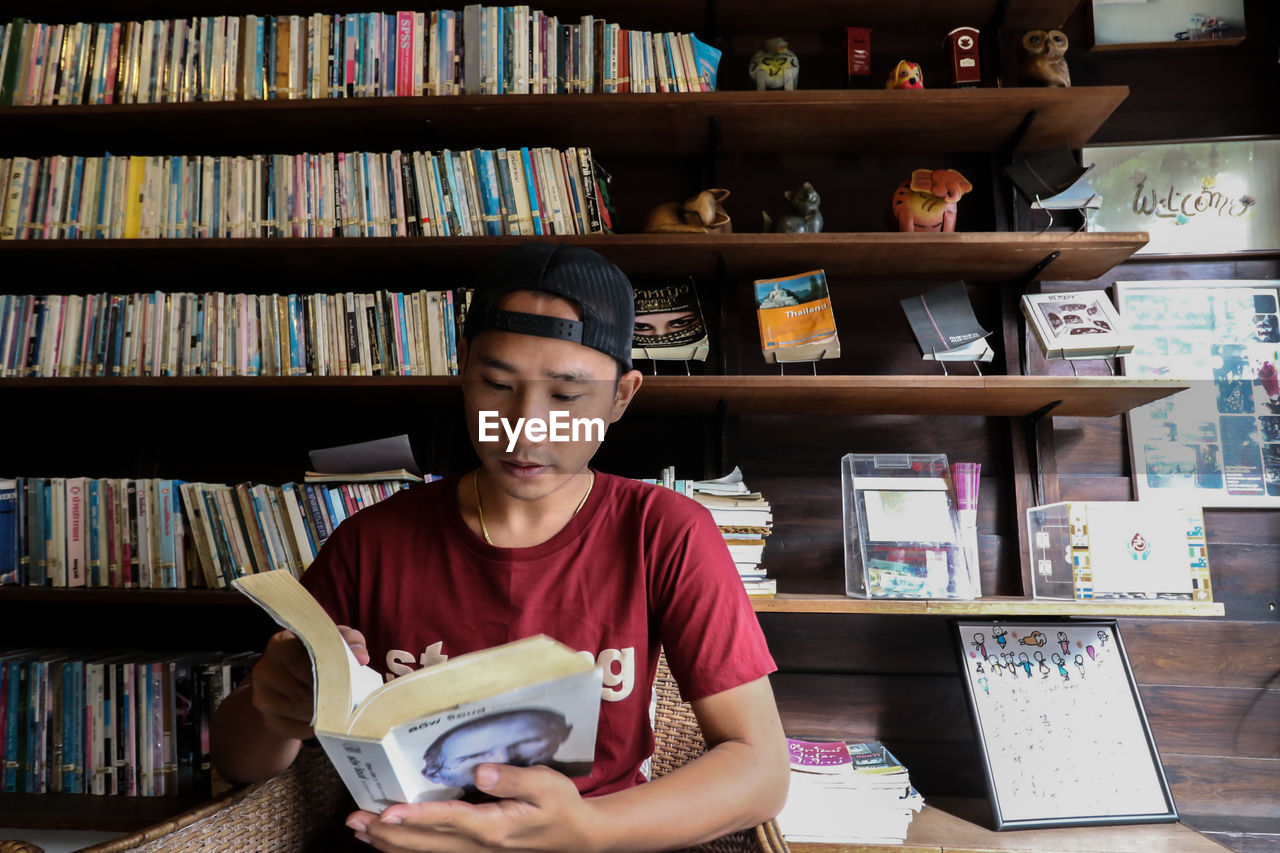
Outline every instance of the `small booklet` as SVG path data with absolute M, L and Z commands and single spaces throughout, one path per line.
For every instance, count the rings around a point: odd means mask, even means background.
M 320 742 L 360 808 L 378 813 L 391 804 L 456 798 L 473 788 L 473 769 L 480 763 L 550 766 L 568 776 L 589 776 L 593 763 L 603 674 L 587 657 L 541 634 L 451 659 L 384 682 L 379 672 L 358 662 L 328 614 L 289 572 L 279 570 L 237 578 L 232 584 L 300 638 L 310 654 L 315 688 L 313 727 Z
M 670 282 L 637 282 L 635 288 L 635 325 L 633 333 L 632 359 L 706 361 L 709 348 L 708 336 L 693 279 Z
M 755 280 L 754 286 L 763 356 L 768 363 L 812 361 L 840 357 L 840 346 L 826 276 L 822 269 L 780 278 Z
M 980 326 L 974 313 L 963 281 L 955 281 L 925 293 L 899 300 L 925 360 L 968 361 L 991 361 L 993 352 L 985 340 L 991 333 Z
M 1131 353 L 1135 341 L 1104 290 L 1061 293 L 1024 294 L 1021 299 L 1021 308 L 1046 359 L 1078 359 L 1111 357 Z

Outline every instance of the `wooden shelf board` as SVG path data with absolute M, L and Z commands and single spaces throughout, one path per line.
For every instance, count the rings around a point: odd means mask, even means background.
M 210 798 L 194 796 L 152 798 L 140 797 L 97 796 L 82 794 L 26 794 L 4 793 L 0 795 L 0 827 L 19 827 L 36 829 L 91 830 L 130 832 L 162 821 L 207 802 Z
M 1169 823 L 1052 828 L 995 832 L 982 825 L 988 807 L 986 801 L 967 798 L 926 797 L 926 807 L 911 821 L 905 844 L 853 844 L 789 842 L 792 853 L 947 853 L 997 853 L 1001 851 L 1019 851 L 1023 853 L 1132 853 L 1137 850 L 1158 853 L 1221 853 L 1224 848 L 1182 823 Z
M 403 97 L 65 106 L 0 107 L 0 154 L 28 156 L 53 150 L 66 154 L 238 154 L 315 149 L 315 139 L 325 139 L 324 150 L 420 148 L 436 144 L 423 130 L 426 121 L 454 148 L 513 146 L 589 146 L 596 155 L 691 155 L 706 153 L 709 123 L 718 118 L 723 153 L 770 154 L 782 149 L 829 154 L 942 149 L 954 152 L 988 152 L 1006 147 L 1029 112 L 1037 113 L 1021 144 L 1032 151 L 1060 145 L 1084 146 L 1128 94 L 1127 86 L 1102 87 L 863 90 L 729 91 L 687 94 Z M 929 115 L 931 126 L 946 128 L 945 135 L 902 132 L 918 123 L 920 115 Z M 772 120 L 759 120 L 765 110 Z
M 1175 50 L 1180 51 L 1190 49 L 1209 49 L 1229 47 L 1240 44 L 1245 40 L 1245 36 L 1194 40 L 1179 40 L 1163 42 L 1119 43 L 1095 44 L 1090 47 L 1090 52 L 1138 52 Z
M 253 604 L 248 599 L 233 590 L 214 590 L 198 588 L 184 589 L 92 588 L 67 588 L 11 586 L 0 588 L 0 602 L 52 604 L 58 605 L 83 603 L 125 605 L 236 606 Z
M 896 614 L 973 616 L 1079 616 L 1104 618 L 1118 616 L 1191 616 L 1208 617 L 1225 615 L 1224 604 L 1217 602 L 1088 602 L 1033 600 L 1016 597 L 995 597 L 972 601 L 885 599 L 868 600 L 828 595 L 805 594 L 780 594 L 773 599 L 752 598 L 753 609 L 762 613 L 813 613 Z
M 816 376 L 746 375 L 742 376 L 647 376 L 633 404 L 636 410 L 711 414 L 723 399 L 730 414 L 896 415 L 900 414 L 1026 416 L 1051 406 L 1053 415 L 1096 417 L 1114 416 L 1188 388 L 1188 383 L 1178 380 L 1148 380 L 1123 377 L 883 375 L 871 376 Z M 204 377 L 48 378 L 0 380 L 0 386 L 12 395 L 19 391 L 44 394 L 72 390 L 108 392 L 115 397 L 124 390 L 147 394 L 162 391 L 173 405 L 181 405 L 175 392 L 235 391 L 239 395 L 269 394 L 326 395 L 350 390 L 369 400 L 371 394 L 385 392 L 402 401 L 412 392 L 414 401 L 456 404 L 460 398 L 460 380 L 455 377 L 393 377 Z
M 1110 617 L 1115 616 L 1187 616 L 1208 617 L 1225 615 L 1224 604 L 1217 602 L 1192 603 L 1176 602 L 1082 602 L 1033 600 L 1016 597 L 994 597 L 973 601 L 884 599 L 869 600 L 833 595 L 784 593 L 772 598 L 752 598 L 754 610 L 763 613 L 831 613 L 854 614 L 1072 616 Z M 185 589 L 181 590 L 23 587 L 0 587 L 0 602 L 57 605 L 75 603 L 196 607 L 213 606 L 251 607 L 253 602 L 231 590 Z
M 1146 233 L 1071 233 L 967 232 L 944 234 L 908 233 L 833 233 L 815 234 L 652 235 L 646 234 L 567 236 L 543 240 L 591 247 L 633 274 L 686 274 L 713 277 L 719 257 L 725 260 L 728 275 L 755 279 L 810 268 L 823 268 L 834 286 L 865 279 L 933 279 L 944 269 L 947 275 L 972 281 L 1003 281 L 1022 277 L 1055 251 L 1060 255 L 1040 275 L 1050 280 L 1092 280 L 1130 258 L 1149 241 Z M 293 280 L 314 282 L 315 290 L 351 270 L 404 270 L 424 263 L 464 270 L 501 248 L 530 237 L 488 237 L 212 239 L 170 240 L 20 240 L 0 242 L 0 261 L 9 269 L 25 264 L 53 281 L 96 280 L 86 274 L 106 263 L 116 269 L 158 274 L 170 269 L 212 265 L 233 275 L 237 270 L 253 271 L 255 280 L 278 282 L 268 271 L 286 271 Z

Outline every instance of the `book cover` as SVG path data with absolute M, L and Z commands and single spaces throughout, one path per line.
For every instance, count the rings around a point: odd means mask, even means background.
M 1134 340 L 1104 290 L 1060 293 L 1023 294 L 1020 302 L 1022 311 L 1046 359 L 1096 358 L 1122 355 L 1133 351 Z
M 234 585 L 302 639 L 311 658 L 315 688 L 314 725 L 318 739 L 361 808 L 378 813 L 391 804 L 456 798 L 472 788 L 474 767 L 482 762 L 550 766 L 572 777 L 589 774 L 593 761 L 603 673 L 589 659 L 541 634 L 487 650 L 457 656 L 384 683 L 375 669 L 360 666 L 331 619 L 288 572 L 271 572 L 238 579 Z
M 755 280 L 754 286 L 762 351 L 767 362 L 772 363 L 816 360 L 840 357 L 840 347 L 825 272 L 820 269 L 781 278 Z
M 1101 198 L 1095 193 L 1086 179 L 1093 166 L 1083 167 L 1077 163 L 1069 145 L 1064 144 L 1056 148 L 1031 154 L 1011 165 L 1005 167 L 1005 172 L 1019 192 L 1034 208 L 1052 210 L 1084 209 L 1101 206 Z
M 945 352 L 974 344 L 979 355 L 986 349 L 976 342 L 984 339 L 991 334 L 980 326 L 973 312 L 964 283 L 957 280 L 926 293 L 899 300 L 922 353 L 927 357 L 939 358 Z
M 685 280 L 643 282 L 638 279 L 635 283 L 635 323 L 633 335 L 632 359 L 671 360 L 706 360 L 709 347 L 709 338 L 701 311 L 694 281 L 691 277 Z

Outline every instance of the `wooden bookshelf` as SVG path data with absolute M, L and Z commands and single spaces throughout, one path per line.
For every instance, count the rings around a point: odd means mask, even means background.
M 948 276 L 981 282 L 1024 278 L 1053 253 L 1059 254 L 1038 276 L 1052 280 L 1087 280 L 1100 277 L 1148 243 L 1147 233 L 1067 233 L 965 232 L 957 233 L 867 233 L 671 235 L 642 234 L 565 236 L 549 238 L 491 237 L 76 240 L 0 240 L 0 265 L 7 270 L 47 280 L 49 289 L 65 288 L 68 282 L 84 281 L 86 287 L 96 286 L 96 274 L 106 264 L 125 278 L 154 279 L 175 268 L 212 270 L 212 277 L 280 288 L 283 275 L 317 290 L 350 274 L 389 275 L 428 259 L 434 268 L 465 270 L 478 264 L 505 245 L 536 239 L 589 247 L 605 255 L 631 274 L 715 276 L 721 258 L 728 276 L 755 278 L 791 273 L 798 269 L 823 268 L 833 286 L 870 279 L 935 279 L 943 269 Z
M 908 615 L 989 616 L 1074 616 L 1100 618 L 1145 616 L 1154 617 L 1212 617 L 1225 615 L 1225 606 L 1219 602 L 1190 602 L 1168 601 L 1136 602 L 1087 602 L 1036 600 L 1018 597 L 994 597 L 971 601 L 887 599 L 856 599 L 843 596 L 808 594 L 780 594 L 773 598 L 752 598 L 752 604 L 757 613 L 796 613 Z
M 730 376 L 648 376 L 633 403 L 633 410 L 712 414 L 723 400 L 730 414 L 887 415 L 956 415 L 1027 416 L 1052 406 L 1052 414 L 1089 417 L 1114 416 L 1189 388 L 1187 381 L 1117 377 L 935 375 L 819 376 L 790 375 L 738 375 Z M 460 403 L 460 379 L 444 376 L 326 377 L 190 377 L 40 378 L 0 380 L 0 386 L 9 396 L 75 393 L 82 404 L 96 396 L 109 397 L 114 406 L 163 394 L 166 405 L 176 412 L 191 406 L 208 406 L 208 393 L 225 393 L 248 405 L 261 395 L 298 401 L 314 397 L 332 400 L 347 395 L 357 396 L 367 407 L 382 402 L 404 402 L 411 393 L 416 402 L 452 405 Z
M 913 818 L 904 844 L 871 843 L 855 844 L 792 842 L 788 844 L 793 853 L 949 853 L 999 853 L 1004 850 L 1031 853 L 1131 853 L 1137 851 L 1192 853 L 1219 853 L 1227 849 L 1182 823 L 1071 827 L 995 832 L 985 827 L 987 801 L 974 798 L 929 798 L 923 810 Z
M 51 151 L 69 155 L 134 154 L 244 154 L 441 147 L 437 133 L 453 148 L 535 145 L 559 147 L 589 146 L 596 156 L 635 155 L 683 156 L 707 152 L 713 118 L 719 124 L 720 150 L 726 154 L 768 154 L 791 149 L 830 155 L 936 150 L 940 141 L 933 133 L 904 133 L 927 114 L 932 127 L 946 128 L 942 144 L 952 152 L 988 152 L 1008 147 L 1031 112 L 1036 114 L 1022 138 L 1022 146 L 1033 151 L 1066 143 L 1077 149 L 1086 143 L 1129 93 L 1126 86 L 985 89 L 733 91 L 687 94 L 402 97 L 65 106 L 0 107 L 0 156 L 22 156 Z
M 857 599 L 839 595 L 781 593 L 774 598 L 752 598 L 753 609 L 760 613 L 820 613 L 897 615 L 1010 616 L 1076 616 L 1100 618 L 1146 616 L 1161 618 L 1179 616 L 1211 617 L 1225 615 L 1224 605 L 1219 602 L 1085 602 L 1034 600 L 1020 597 L 991 597 L 973 601 L 887 599 Z M 167 607 L 203 608 L 207 606 L 256 608 L 250 600 L 233 590 L 187 589 L 140 589 L 20 587 L 0 587 L 0 603 L 51 605 L 86 603 L 106 605 L 159 605 Z

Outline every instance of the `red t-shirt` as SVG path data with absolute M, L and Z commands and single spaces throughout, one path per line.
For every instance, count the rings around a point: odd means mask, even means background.
M 719 531 L 706 508 L 668 489 L 597 472 L 594 488 L 580 512 L 550 540 L 527 549 L 491 547 L 465 525 L 457 501 L 457 476 L 415 487 L 356 514 L 335 530 L 302 580 L 336 622 L 356 628 L 365 634 L 373 666 L 390 678 L 451 657 L 541 633 L 594 656 L 606 674 L 593 774 L 575 781 L 583 794 L 605 794 L 644 781 L 640 768 L 654 748 L 648 710 L 660 644 L 686 701 L 699 699 L 762 677 L 775 669 L 760 628 Z

